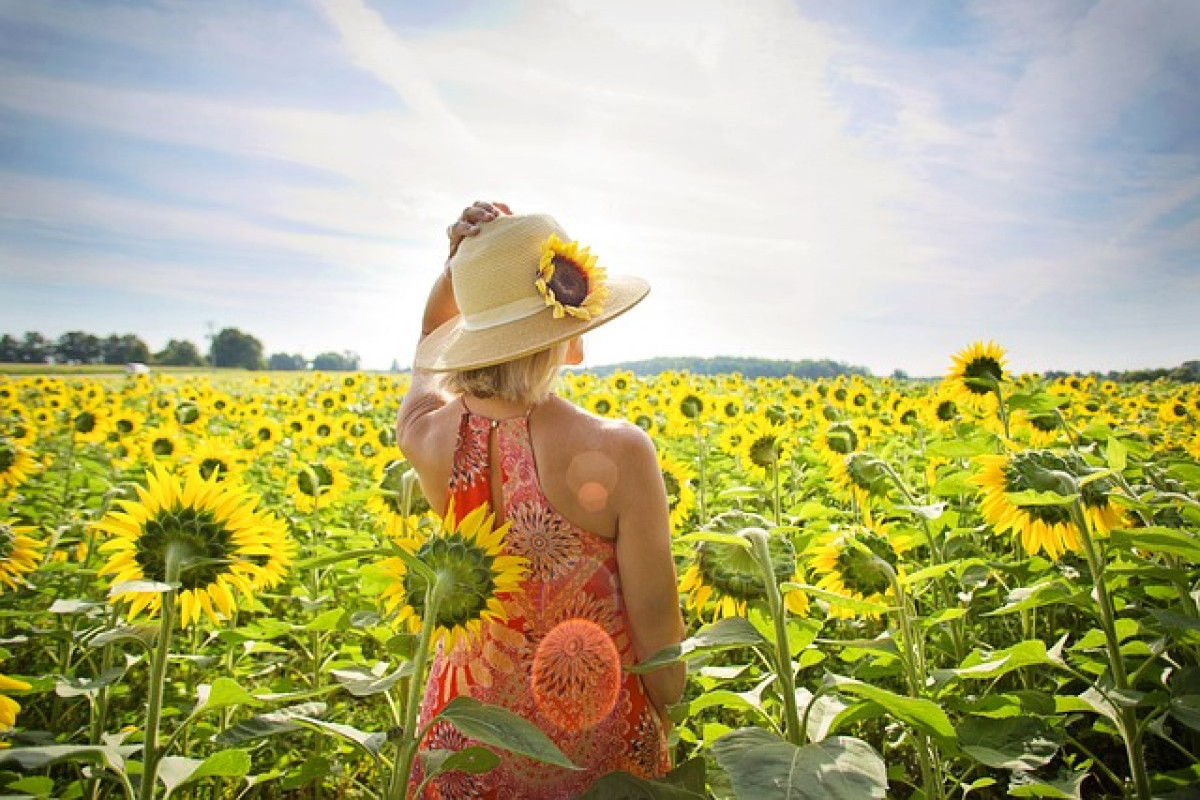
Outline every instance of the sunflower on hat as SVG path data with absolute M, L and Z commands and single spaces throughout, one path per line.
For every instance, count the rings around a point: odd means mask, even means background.
M 606 271 L 597 265 L 597 258 L 585 247 L 581 248 L 576 241 L 565 242 L 552 233 L 543 244 L 536 286 L 557 319 L 568 315 L 583 320 L 589 320 L 602 311 L 610 293 L 606 285 Z

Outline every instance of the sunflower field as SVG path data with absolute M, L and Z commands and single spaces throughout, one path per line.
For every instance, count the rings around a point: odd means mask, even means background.
M 736 376 L 565 373 L 559 393 L 599 415 L 630 420 L 655 440 L 670 501 L 680 594 L 689 638 L 633 668 L 636 672 L 686 660 L 689 680 L 670 735 L 674 771 L 656 782 L 616 773 L 592 785 L 587 798 L 1186 797 L 1200 785 L 1200 388 L 1160 381 L 1136 384 L 1012 375 L 1001 347 L 980 341 L 951 356 L 941 381 L 748 379 Z M 471 634 L 504 609 L 497 596 L 516 587 L 501 530 L 479 514 L 441 519 L 429 509 L 393 438 L 394 417 L 408 379 L 397 374 L 194 374 L 0 377 L 0 796 L 18 798 L 404 798 L 411 778 L 487 771 L 510 754 L 570 766 L 538 729 L 502 709 L 456 700 L 441 713 L 474 745 L 458 751 L 419 752 L 415 717 L 431 648 Z

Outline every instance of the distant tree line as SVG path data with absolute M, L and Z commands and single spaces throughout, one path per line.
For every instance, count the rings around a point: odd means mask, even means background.
M 1110 380 L 1123 383 L 1138 382 L 1150 382 L 1161 379 L 1169 380 L 1181 383 L 1200 383 L 1200 360 L 1190 360 L 1172 368 L 1149 368 L 1121 371 L 1110 371 L 1106 373 L 1095 372 L 1089 373 L 1076 373 L 1060 371 L 1047 371 L 1044 376 L 1049 379 L 1059 379 L 1079 375 L 1088 375 L 1099 379 Z
M 188 340 L 170 339 L 162 350 L 153 353 L 141 338 L 133 334 L 111 335 L 104 337 L 81 331 L 70 331 L 53 340 L 38 332 L 26 332 L 19 338 L 10 334 L 0 335 L 0 363 L 45 364 L 49 363 L 117 365 L 135 363 L 166 366 L 197 367 L 205 366 L 248 369 L 295 370 L 347 371 L 359 370 L 361 361 L 358 355 L 350 351 L 321 353 L 310 362 L 299 354 L 274 353 L 264 358 L 263 345 L 257 338 L 236 328 L 224 328 L 212 337 L 207 354 L 203 354 L 196 344 Z
M 870 376 L 870 371 L 866 367 L 850 365 L 826 359 L 792 361 L 726 356 L 704 358 L 688 357 L 662 357 L 598 367 L 594 371 L 600 374 L 609 374 L 615 370 L 627 370 L 639 375 L 653 375 L 668 371 L 686 371 L 693 374 L 708 375 L 739 373 L 747 378 L 792 376 L 807 379 L 830 378 L 840 375 L 855 375 Z

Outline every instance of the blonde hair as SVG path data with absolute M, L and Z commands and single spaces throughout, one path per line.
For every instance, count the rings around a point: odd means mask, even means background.
M 496 398 L 522 404 L 533 404 L 545 399 L 552 390 L 567 356 L 569 342 L 564 342 L 552 347 L 518 359 L 490 366 L 446 373 L 443 379 L 445 386 L 452 391 L 481 398 Z

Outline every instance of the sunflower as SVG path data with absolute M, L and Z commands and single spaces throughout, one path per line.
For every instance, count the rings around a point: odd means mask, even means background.
M 443 642 L 449 652 L 459 644 L 476 640 L 485 623 L 507 621 L 501 596 L 519 591 L 527 569 L 527 560 L 503 553 L 503 541 L 510 523 L 497 527 L 486 503 L 457 520 L 452 504 L 438 528 L 429 538 L 412 537 L 398 544 L 431 569 L 446 584 L 434 622 L 434 640 Z M 420 629 L 426 609 L 427 581 L 421 575 L 410 571 L 402 557 L 384 559 L 380 566 L 392 580 L 382 595 L 385 611 L 396 614 L 397 623 L 407 625 L 413 633 Z
M 188 451 L 188 442 L 183 433 L 176 423 L 171 422 L 146 430 L 140 437 L 144 460 L 151 465 L 157 462 L 174 463 L 180 461 Z
M 680 591 L 688 595 L 687 604 L 700 618 L 712 600 L 714 619 L 744 614 L 749 604 L 766 601 L 766 591 L 760 567 L 749 549 L 732 543 L 702 541 L 695 548 L 691 565 L 685 571 L 680 582 Z M 786 536 L 772 535 L 768 541 L 775 581 L 803 583 L 803 574 L 792 543 Z M 749 527 L 770 528 L 770 522 L 758 515 L 733 509 L 718 515 L 705 526 L 705 530 L 723 533 L 735 533 Z M 795 614 L 804 614 L 808 607 L 807 597 L 799 590 L 785 593 L 786 607 Z
M 603 391 L 590 393 L 586 401 L 585 407 L 597 415 L 604 417 L 612 417 L 621 412 L 621 404 L 614 395 Z
M 847 599 L 889 605 L 895 602 L 894 594 L 887 570 L 879 561 L 885 562 L 899 575 L 903 574 L 896 548 L 882 529 L 859 525 L 835 529 L 817 538 L 810 549 L 809 564 L 818 588 Z M 836 600 L 829 603 L 828 613 L 835 618 L 850 618 L 861 615 L 877 619 L 880 614 L 851 605 L 841 605 Z
M 779 422 L 763 414 L 747 418 L 743 427 L 743 435 L 739 445 L 738 454 L 744 467 L 750 475 L 760 480 L 772 480 L 781 462 L 790 451 L 789 438 L 786 428 Z
M 838 486 L 848 493 L 859 508 L 868 509 L 879 499 L 886 499 L 892 485 L 885 464 L 878 458 L 868 453 L 854 452 L 840 458 L 831 460 L 831 477 Z
M 410 465 L 403 459 L 380 458 L 375 465 L 375 488 L 367 502 L 368 509 L 381 520 L 388 535 L 398 542 L 415 534 L 417 518 L 431 509 L 420 488 L 419 483 L 415 481 L 415 472 L 410 478 L 405 476 L 412 471 Z M 409 505 L 405 507 L 406 500 Z
M 994 400 L 999 385 L 1008 378 L 1005 366 L 1005 351 L 992 341 L 986 343 L 977 341 L 953 356 L 953 362 L 946 379 L 954 390 L 958 398 L 971 407 L 979 407 L 988 403 L 989 399 Z
M 982 468 L 972 480 L 984 492 L 980 508 L 985 519 L 999 532 L 1009 531 L 1019 539 L 1026 552 L 1032 555 L 1044 550 L 1049 557 L 1057 559 L 1066 552 L 1081 550 L 1080 532 L 1073 523 L 1068 505 L 1014 502 L 1010 495 L 1030 491 L 1062 493 L 1065 478 L 1078 479 L 1093 471 L 1077 454 L 1043 450 L 1028 450 L 1009 455 L 982 456 L 977 459 Z M 1115 484 L 1106 477 L 1085 483 L 1079 490 L 1085 517 L 1093 533 L 1104 535 L 1125 522 L 1124 512 L 1109 500 Z
M 292 469 L 288 485 L 290 495 L 298 508 L 306 513 L 329 506 L 343 495 L 348 489 L 350 484 L 342 462 L 334 458 L 318 458 L 301 464 Z
M 282 443 L 284 437 L 283 430 L 279 423 L 272 419 L 264 417 L 256 420 L 249 428 L 247 434 L 248 444 L 247 448 L 261 454 L 271 450 Z
M 110 555 L 100 574 L 112 576 L 113 589 L 132 581 L 168 582 L 169 572 L 178 567 L 178 602 L 181 628 L 196 622 L 202 612 L 216 625 L 220 614 L 230 618 L 236 610 L 235 589 L 248 599 L 261 590 L 280 583 L 292 558 L 293 546 L 284 523 L 270 513 L 258 509 L 258 499 L 240 487 L 191 473 L 183 481 L 175 474 L 158 467 L 147 478 L 147 486 L 137 486 L 138 500 L 123 500 L 96 525 L 107 538 L 98 549 Z M 119 591 L 112 599 L 128 601 L 131 618 L 146 610 L 156 613 L 161 604 L 160 593 Z
M 1013 437 L 1034 447 L 1041 448 L 1053 443 L 1058 440 L 1063 429 L 1058 415 L 1052 413 L 1017 410 L 1012 413 L 1010 423 Z
M 4 733 L 10 730 L 15 726 L 17 714 L 19 713 L 21 706 L 5 694 L 0 694 L 0 733 Z M 32 687 L 29 683 L 0 674 L 0 692 L 21 691 L 27 691 Z M 0 744 L 0 747 L 6 747 L 6 744 Z
M 664 450 L 660 450 L 658 456 L 659 465 L 663 476 L 670 512 L 670 523 L 673 530 L 680 530 L 696 507 L 696 494 L 693 488 L 696 476 L 691 466 L 671 456 Z
M 5 585 L 12 590 L 18 588 L 23 580 L 21 576 L 36 569 L 43 544 L 32 536 L 35 529 L 31 526 L 20 526 L 11 521 L 0 523 L 0 593 L 3 593 Z
M 564 242 L 552 233 L 543 244 L 538 274 L 535 284 L 556 319 L 569 315 L 586 321 L 601 312 L 611 293 L 606 284 L 606 271 L 597 265 L 595 256 L 586 248 L 580 248 L 578 241 Z
M 90 404 L 69 412 L 68 417 L 69 427 L 76 441 L 80 443 L 94 443 L 103 441 L 107 437 L 109 412 L 107 406 L 96 404 Z
M 239 450 L 230 439 L 223 437 L 209 437 L 187 456 L 186 462 L 189 470 L 195 470 L 202 478 L 223 481 L 238 477 L 247 468 Z
M 38 470 L 40 465 L 35 458 L 32 450 L 6 436 L 0 436 L 0 497 L 7 495 L 10 491 L 26 482 L 32 473 Z

